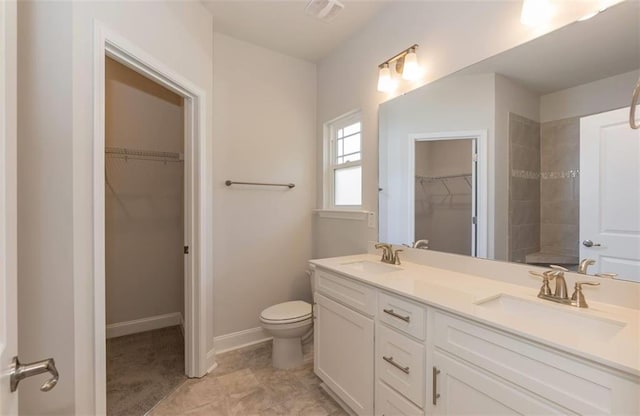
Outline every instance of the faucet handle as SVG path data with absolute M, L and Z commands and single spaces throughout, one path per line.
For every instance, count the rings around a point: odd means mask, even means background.
M 549 296 L 552 294 L 549 284 L 550 280 L 556 277 L 553 270 L 549 270 L 544 272 L 540 273 L 536 271 L 529 271 L 529 274 L 533 276 L 539 277 L 543 279 L 543 283 L 538 296 L 544 295 Z
M 375 246 L 376 249 L 382 249 L 383 251 L 381 261 L 387 263 L 391 263 L 393 259 L 392 258 L 393 254 L 392 247 L 390 244 L 386 243 L 376 243 Z
M 394 252 L 393 259 L 393 263 L 397 265 L 399 265 L 401 264 L 399 256 L 399 253 L 405 251 L 402 249 L 396 249 Z
M 601 284 L 597 282 L 592 282 L 585 281 L 581 282 L 575 282 L 575 289 L 571 299 L 575 304 L 576 307 L 581 308 L 588 308 L 588 305 L 584 297 L 582 290 L 582 285 L 597 286 Z
M 552 264 L 548 266 L 557 274 L 554 275 L 561 275 L 565 272 L 566 272 L 570 271 L 566 268 L 558 265 L 554 265 Z
M 594 276 L 605 278 L 608 278 L 613 279 L 619 275 L 616 273 L 598 273 Z

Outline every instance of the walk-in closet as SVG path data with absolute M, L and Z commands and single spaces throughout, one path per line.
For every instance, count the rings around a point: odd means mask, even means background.
M 473 161 L 474 143 L 473 139 L 458 139 L 454 140 L 439 140 L 415 141 L 415 240 L 426 240 L 430 249 L 452 253 L 469 255 L 473 253 L 475 243 L 473 204 L 475 180 L 473 172 L 475 166 Z
M 111 58 L 107 58 L 105 69 L 106 80 L 105 85 L 105 207 L 107 378 L 107 414 L 112 415 L 143 415 L 185 379 L 183 318 L 184 314 L 184 160 L 184 103 L 181 97 Z

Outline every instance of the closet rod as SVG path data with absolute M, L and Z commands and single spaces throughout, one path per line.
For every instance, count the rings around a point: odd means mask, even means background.
M 458 174 L 439 176 L 421 176 L 417 175 L 416 174 L 417 178 L 429 180 L 440 180 L 447 179 L 462 178 L 471 177 L 473 173 L 469 173 L 467 174 Z
M 272 183 L 250 182 L 243 182 L 227 180 L 226 179 L 225 184 L 226 186 L 237 185 L 235 184 L 242 185 L 246 185 L 267 186 L 288 187 L 290 189 L 295 187 L 295 184 L 291 183 L 286 184 L 278 183 Z
M 112 155 L 120 157 L 145 158 L 152 158 L 179 161 L 183 160 L 182 154 L 174 152 L 168 152 L 148 150 L 131 149 L 127 148 L 111 147 L 105 147 L 105 154 Z

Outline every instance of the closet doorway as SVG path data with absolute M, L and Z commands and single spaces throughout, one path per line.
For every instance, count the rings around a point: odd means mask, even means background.
M 107 355 L 106 346 L 107 332 L 120 331 L 129 325 L 113 325 L 107 330 L 107 192 L 119 191 L 115 188 L 116 175 L 124 175 L 124 169 L 132 167 L 134 163 L 143 164 L 133 169 L 137 172 L 151 164 L 162 170 L 162 174 L 152 175 L 156 187 L 164 174 L 168 175 L 172 165 L 183 173 L 182 219 L 182 244 L 178 244 L 178 253 L 182 258 L 182 284 L 177 290 L 183 290 L 183 325 L 177 325 L 184 328 L 184 359 L 181 377 L 201 377 L 215 367 L 215 355 L 211 345 L 207 341 L 209 331 L 207 325 L 211 318 L 207 315 L 207 303 L 210 293 L 212 244 L 210 237 L 213 233 L 211 212 L 212 190 L 210 186 L 211 156 L 207 140 L 205 120 L 205 92 L 200 86 L 192 83 L 172 67 L 167 66 L 126 39 L 95 22 L 93 87 L 94 95 L 93 176 L 93 282 L 94 288 L 93 307 L 94 336 L 92 340 L 95 364 L 92 369 L 95 392 L 95 414 L 107 414 Z M 107 84 L 106 71 L 110 58 L 150 82 L 181 97 L 182 127 L 180 137 L 183 148 L 183 161 L 177 148 L 169 148 L 151 147 L 129 148 L 127 144 L 107 143 Z M 152 209 L 155 216 L 175 217 L 175 207 L 170 213 L 166 205 L 149 204 L 152 199 L 128 197 L 133 208 L 119 206 L 120 215 L 128 209 L 129 214 Z M 165 328 L 179 320 L 175 312 L 156 311 L 153 319 L 133 319 L 134 327 L 153 329 L 159 321 Z M 117 162 L 122 171 L 107 177 L 113 171 L 109 165 Z M 154 117 L 156 133 L 164 121 Z M 170 192 L 164 195 L 165 199 L 176 199 Z M 113 197 L 111 202 L 117 206 L 121 201 Z M 141 221 L 138 227 L 153 228 Z M 127 183 L 124 190 L 129 191 L 133 184 Z M 140 258 L 127 253 L 134 261 Z M 108 189 L 107 179 L 114 189 Z M 142 181 L 142 177 L 136 177 L 134 181 Z M 138 247 L 143 251 L 151 247 Z M 147 284 L 148 292 L 153 288 Z M 137 119 L 128 114 L 129 119 Z
M 184 303 L 184 123 L 184 103 L 182 97 L 111 58 L 105 60 L 105 255 L 107 390 L 107 416 L 144 414 L 185 380 Z
M 435 133 L 412 135 L 409 142 L 409 177 L 413 179 L 409 181 L 409 235 L 413 237 L 411 241 L 426 240 L 429 249 L 443 252 L 474 256 L 482 255 L 486 250 L 486 197 L 479 190 L 486 190 L 486 167 L 484 163 L 486 151 L 486 132 Z

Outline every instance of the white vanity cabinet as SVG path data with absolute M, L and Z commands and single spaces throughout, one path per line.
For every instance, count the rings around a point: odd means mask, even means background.
M 430 371 L 435 388 L 429 393 L 432 401 L 434 415 L 472 415 L 483 416 L 506 415 L 555 415 L 576 414 L 563 409 L 558 408 L 516 386 L 506 383 L 498 377 L 440 351 L 434 351 L 433 356 L 433 367 Z
M 375 354 L 376 359 L 375 368 L 377 382 L 376 407 L 376 414 L 389 416 L 394 414 L 411 415 L 424 415 L 423 411 L 425 395 L 425 361 L 426 307 L 397 296 L 379 290 L 378 295 L 378 311 L 376 318 L 375 337 L 376 341 Z M 397 408 L 398 413 L 391 410 Z
M 315 295 L 315 372 L 331 390 L 358 415 L 390 416 L 395 415 L 503 415 L 517 414 L 640 415 L 640 381 L 638 377 L 557 349 L 450 311 L 446 312 L 386 290 L 321 268 L 317 268 Z
M 375 310 L 375 292 L 373 288 L 361 285 L 347 278 L 337 276 L 317 269 L 314 276 L 316 280 L 314 338 L 314 371 L 322 379 L 326 386 L 354 411 L 357 415 L 368 416 L 374 414 L 374 321 L 372 316 Z
M 434 346 L 432 367 L 431 400 L 435 397 L 434 414 L 463 414 L 472 408 L 476 414 L 568 414 L 591 415 L 634 415 L 640 412 L 639 385 L 616 371 L 549 348 L 520 337 L 447 313 L 435 311 L 432 332 Z

